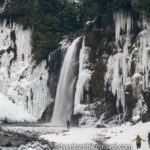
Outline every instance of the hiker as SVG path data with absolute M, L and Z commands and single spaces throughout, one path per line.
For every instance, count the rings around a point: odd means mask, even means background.
M 136 141 L 137 150 L 138 149 L 142 148 L 141 147 L 141 141 L 146 141 L 144 140 L 138 135 L 137 135 L 136 139 L 132 140 L 135 141 Z
M 150 149 L 150 131 L 148 134 L 148 143 Z
M 71 121 L 67 120 L 67 129 L 70 129 L 70 122 Z

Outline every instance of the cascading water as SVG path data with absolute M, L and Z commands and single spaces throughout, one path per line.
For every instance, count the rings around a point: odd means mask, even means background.
M 75 39 L 71 45 L 68 49 L 66 54 L 64 60 L 61 70 L 60 76 L 57 88 L 56 96 L 55 100 L 55 104 L 52 119 L 52 123 L 55 124 L 65 124 L 68 119 L 70 119 L 73 109 L 74 94 L 74 90 L 76 81 L 76 72 L 77 64 L 76 57 L 78 50 L 78 44 L 80 41 L 81 37 L 80 37 L 76 39 Z

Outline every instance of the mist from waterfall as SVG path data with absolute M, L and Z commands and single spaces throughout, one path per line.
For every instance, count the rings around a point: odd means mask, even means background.
M 81 37 L 76 38 L 68 49 L 65 56 L 64 61 L 62 66 L 61 71 L 57 88 L 56 96 L 55 101 L 54 109 L 52 119 L 52 124 L 65 124 L 68 119 L 69 119 L 69 121 L 73 111 L 74 98 L 74 94 L 76 79 L 76 72 L 77 62 L 76 57 L 78 48 L 78 44 L 81 38 Z

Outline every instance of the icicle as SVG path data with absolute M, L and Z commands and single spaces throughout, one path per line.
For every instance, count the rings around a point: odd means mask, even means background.
M 107 72 L 105 76 L 105 84 L 110 83 L 110 87 L 109 89 L 112 93 L 117 95 L 117 101 L 116 105 L 118 108 L 119 102 L 120 101 L 124 108 L 125 106 L 125 87 L 130 84 L 132 85 L 132 93 L 131 93 L 138 101 L 141 101 L 142 94 L 142 90 L 144 90 L 148 87 L 150 87 L 150 25 L 144 18 L 143 21 L 139 26 L 144 29 L 139 33 L 139 34 L 135 40 L 136 40 L 135 44 L 131 45 L 131 36 L 130 34 L 132 26 L 132 20 L 129 14 L 128 15 L 122 12 L 121 12 L 114 14 L 115 23 L 116 27 L 115 32 L 116 30 L 116 39 L 117 53 L 114 55 L 109 57 L 109 59 L 107 65 Z M 129 54 L 129 47 L 131 46 L 132 50 Z M 138 102 L 137 107 L 138 107 L 141 108 L 141 106 L 139 107 L 138 104 L 141 105 L 141 104 L 142 103 Z
M 33 70 L 34 63 L 32 62 L 31 47 L 31 38 L 32 30 L 29 28 L 25 30 L 23 30 L 23 26 L 13 23 L 11 27 L 10 26 L 6 26 L 6 20 L 1 24 L 0 25 L 0 58 L 0 93 L 2 93 L 8 97 L 14 103 L 19 106 L 24 108 L 26 110 L 37 119 L 39 119 L 40 118 L 43 111 L 51 101 L 47 85 L 48 75 L 48 70 L 45 69 L 46 63 L 46 61 L 44 61 L 35 68 Z
M 87 106 L 82 104 L 82 106 L 80 103 L 83 99 L 83 95 L 85 83 L 90 79 L 91 75 L 91 71 L 87 68 L 88 66 L 88 49 L 89 48 L 85 47 L 85 39 L 83 39 L 82 46 L 82 48 L 80 52 L 79 61 L 79 71 L 78 80 L 76 86 L 75 100 L 74 109 L 74 114 L 82 113 L 84 112 L 84 108 Z

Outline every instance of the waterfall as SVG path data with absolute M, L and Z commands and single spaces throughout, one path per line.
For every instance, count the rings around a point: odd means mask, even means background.
M 75 86 L 76 80 L 76 69 L 77 65 L 76 56 L 78 49 L 78 44 L 81 38 L 82 37 L 78 37 L 78 38 L 74 40 L 70 47 L 68 49 L 65 56 L 64 61 L 62 66 L 61 71 L 57 88 L 56 96 L 55 101 L 54 109 L 52 119 L 52 123 L 55 124 L 65 124 L 68 119 L 70 119 L 71 115 L 73 111 L 74 97 Z

